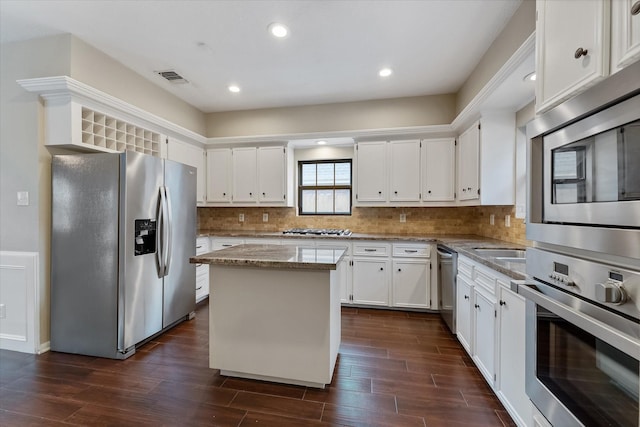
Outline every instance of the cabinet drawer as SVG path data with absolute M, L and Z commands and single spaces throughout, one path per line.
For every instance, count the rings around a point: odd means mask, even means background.
M 235 246 L 242 244 L 244 244 L 244 240 L 242 239 L 214 239 L 212 243 L 211 250 L 213 251 Z
M 404 243 L 393 244 L 393 257 L 410 257 L 429 258 L 431 251 L 431 246 L 428 244 Z
M 200 264 L 196 264 L 196 279 L 198 280 L 199 277 L 203 276 L 208 275 L 209 269 L 209 264 L 199 263 Z
M 361 256 L 366 256 L 385 257 L 389 256 L 390 250 L 390 245 L 382 243 L 368 243 L 365 242 L 361 243 L 354 243 L 353 251 L 354 255 Z
M 200 237 L 196 239 L 196 255 L 200 255 L 206 253 L 210 251 L 210 241 L 209 237 Z
M 475 268 L 475 283 L 480 286 L 484 288 L 492 294 L 496 294 L 495 293 L 496 278 L 492 275 L 480 268 Z
M 473 280 L 473 272 L 474 268 L 473 264 L 472 264 L 461 257 L 458 257 L 458 261 L 457 266 L 458 274 L 460 274 L 471 280 Z

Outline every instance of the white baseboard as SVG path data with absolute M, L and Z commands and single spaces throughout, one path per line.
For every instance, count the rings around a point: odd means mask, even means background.
M 38 253 L 32 252 L 20 252 L 0 251 L 0 349 L 10 350 L 28 353 L 38 353 L 40 345 L 39 341 L 38 282 Z

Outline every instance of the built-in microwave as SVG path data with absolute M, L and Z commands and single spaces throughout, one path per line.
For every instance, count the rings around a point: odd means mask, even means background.
M 640 260 L 640 77 L 640 63 L 635 63 L 583 93 L 542 115 L 527 126 L 527 134 L 530 141 L 528 149 L 528 199 L 527 236 L 529 240 Z

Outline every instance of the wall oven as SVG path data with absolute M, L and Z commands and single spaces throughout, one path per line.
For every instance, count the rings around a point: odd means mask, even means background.
M 539 117 L 527 126 L 528 139 L 527 180 L 528 198 L 526 234 L 535 246 L 527 250 L 527 281 L 513 285 L 526 299 L 526 391 L 533 404 L 555 426 L 640 426 L 639 396 L 640 338 L 640 77 L 640 61 Z
M 630 426 L 637 427 L 640 423 L 640 413 L 638 407 L 640 391 L 639 375 L 640 359 L 640 272 L 534 248 L 527 252 L 527 271 L 531 279 L 517 286 L 517 291 L 527 299 L 526 318 L 526 389 L 528 397 L 553 426 Z

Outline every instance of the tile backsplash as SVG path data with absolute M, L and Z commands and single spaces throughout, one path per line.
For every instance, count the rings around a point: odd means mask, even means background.
M 295 208 L 222 207 L 208 207 L 198 208 L 198 226 L 199 230 L 254 231 L 276 232 L 289 228 L 330 228 L 349 229 L 357 233 L 422 234 L 473 234 L 526 245 L 524 220 L 515 218 L 515 208 L 511 206 L 482 206 L 484 207 L 396 208 L 354 207 L 351 216 L 298 216 Z M 402 213 L 406 214 L 406 222 L 402 224 L 399 220 Z M 510 227 L 505 226 L 505 218 L 510 215 Z M 264 213 L 268 214 L 268 222 L 263 222 Z M 494 225 L 490 224 L 490 215 L 494 215 Z M 244 222 L 239 221 L 240 214 L 244 214 Z

